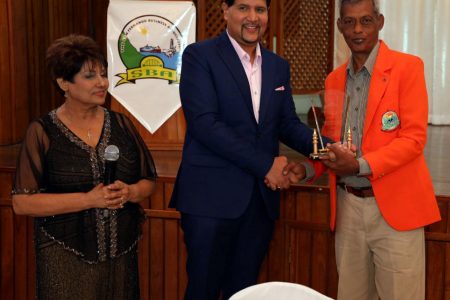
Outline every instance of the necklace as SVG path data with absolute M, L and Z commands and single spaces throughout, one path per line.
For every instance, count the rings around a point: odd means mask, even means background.
M 85 132 L 87 140 L 89 143 L 92 139 L 93 137 L 92 126 L 91 128 L 92 122 L 91 124 L 92 121 L 89 122 L 88 126 L 84 127 L 85 126 L 81 126 L 77 125 L 81 122 L 77 122 L 75 121 L 71 112 L 67 110 L 67 107 L 65 110 L 65 114 L 66 118 L 69 122 L 68 125 L 82 131 L 83 132 Z M 94 118 L 94 123 L 96 118 L 97 120 L 97 114 L 95 114 L 93 120 Z

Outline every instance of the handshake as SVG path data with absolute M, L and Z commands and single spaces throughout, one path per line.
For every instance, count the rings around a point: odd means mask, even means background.
M 274 191 L 278 189 L 285 189 L 289 188 L 291 184 L 297 183 L 306 177 L 306 170 L 305 166 L 299 163 L 293 162 L 288 162 L 287 157 L 283 156 L 279 156 L 275 158 L 271 168 L 265 177 L 264 181 L 268 188 L 272 189 Z
M 279 156 L 274 159 L 272 167 L 266 175 L 264 181 L 268 188 L 273 190 L 289 188 L 291 184 L 295 184 L 306 177 L 306 168 L 303 164 L 294 162 L 288 162 L 288 159 L 284 156 Z M 359 173 L 359 163 L 356 157 L 356 146 L 352 145 L 351 149 L 348 149 L 346 144 L 342 144 L 340 141 L 332 144 L 326 144 L 329 151 L 327 154 L 320 156 L 320 161 L 331 170 L 338 175 L 355 175 Z

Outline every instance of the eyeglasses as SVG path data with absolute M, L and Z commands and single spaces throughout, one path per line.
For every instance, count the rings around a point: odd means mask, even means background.
M 350 28 L 354 28 L 358 20 L 355 18 L 349 17 L 345 17 L 341 19 L 340 20 L 341 26 L 347 29 Z M 359 23 L 364 27 L 371 27 L 375 24 L 376 20 L 376 18 L 371 16 L 365 16 L 359 19 Z

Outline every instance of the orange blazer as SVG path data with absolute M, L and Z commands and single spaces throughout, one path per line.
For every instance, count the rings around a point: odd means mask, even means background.
M 440 220 L 440 214 L 433 188 L 431 179 L 423 153 L 427 137 L 428 103 L 424 72 L 424 66 L 422 60 L 415 56 L 390 50 L 382 40 L 374 68 L 370 86 L 361 147 L 364 158 L 371 167 L 372 175 L 368 178 L 371 182 L 379 209 L 387 223 L 396 230 L 411 230 Z M 336 141 L 340 139 L 342 117 L 346 78 L 346 63 L 328 75 L 325 84 L 325 122 L 322 132 Z M 330 226 L 334 230 L 336 214 L 336 176 L 330 171 L 331 207 Z M 394 126 L 389 127 L 389 120 L 394 121 Z

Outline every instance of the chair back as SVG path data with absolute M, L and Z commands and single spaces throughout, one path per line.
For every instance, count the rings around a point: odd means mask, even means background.
M 294 283 L 284 282 L 267 282 L 248 287 L 238 292 L 232 296 L 229 300 L 332 300 L 332 299 L 306 286 Z

